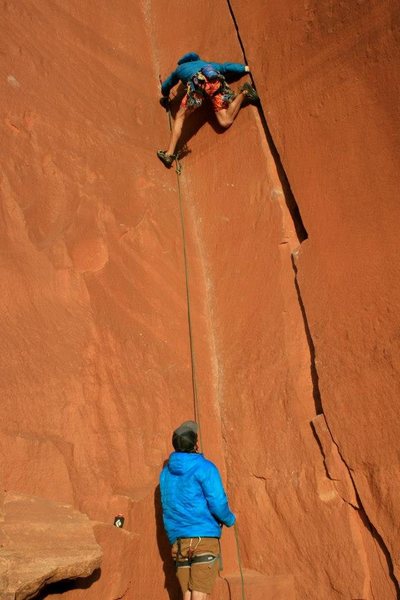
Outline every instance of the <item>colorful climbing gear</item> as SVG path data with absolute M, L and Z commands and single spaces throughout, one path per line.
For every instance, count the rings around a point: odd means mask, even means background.
M 186 87 L 186 93 L 187 97 L 184 100 L 184 104 L 190 109 L 194 109 L 201 106 L 204 98 L 209 97 L 213 104 L 215 109 L 219 110 L 228 106 L 235 97 L 235 94 L 226 81 L 225 77 L 210 65 L 206 65 L 189 80 Z M 214 99 L 217 96 L 221 96 L 220 101 L 215 104 Z

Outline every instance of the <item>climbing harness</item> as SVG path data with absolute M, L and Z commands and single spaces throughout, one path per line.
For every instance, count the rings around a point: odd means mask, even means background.
M 187 552 L 187 556 L 182 555 L 181 544 L 182 538 L 177 538 L 177 546 L 178 548 L 177 557 L 175 561 L 175 566 L 178 568 L 187 568 L 193 565 L 193 564 L 212 563 L 220 558 L 219 555 L 215 555 L 211 553 L 194 554 L 202 539 L 201 537 L 197 537 L 198 541 L 196 545 L 192 548 L 192 543 L 193 539 L 190 539 L 190 543 Z
M 192 384 L 194 419 L 198 425 L 198 435 L 200 450 L 203 448 L 201 433 L 201 427 L 199 411 L 199 404 L 196 373 L 197 374 L 191 313 L 191 305 L 189 268 L 186 247 L 186 234 L 180 176 L 182 172 L 182 168 L 179 159 L 179 151 L 176 155 L 176 166 L 179 209 L 181 225 L 185 280 L 188 328 L 191 363 Z M 237 556 L 241 581 L 241 592 L 242 600 L 246 600 L 244 584 L 244 580 L 239 543 L 239 537 L 236 522 L 234 526 Z M 208 562 L 210 558 L 206 558 L 202 561 L 199 557 L 193 557 L 191 564 L 179 565 L 180 567 L 189 566 L 195 562 Z M 170 131 L 172 130 L 172 118 L 170 109 L 168 105 L 168 119 Z M 222 568 L 222 556 L 220 551 L 218 557 Z M 199 555 L 207 557 L 214 555 L 209 554 Z M 179 552 L 180 541 L 178 538 L 178 556 Z
M 201 564 L 205 563 L 210 564 L 219 559 L 219 555 L 207 554 L 201 554 L 192 557 L 188 557 L 184 558 L 184 557 L 180 560 L 175 560 L 175 566 L 178 568 L 183 568 L 192 566 L 194 564 Z
M 194 109 L 201 106 L 204 98 L 208 96 L 205 88 L 208 83 L 214 83 L 218 84 L 215 90 L 211 94 L 212 97 L 222 93 L 223 101 L 230 103 L 235 98 L 235 94 L 226 81 L 225 77 L 210 65 L 205 65 L 202 69 L 193 76 L 188 82 L 186 86 L 187 102 L 187 107 L 190 109 Z

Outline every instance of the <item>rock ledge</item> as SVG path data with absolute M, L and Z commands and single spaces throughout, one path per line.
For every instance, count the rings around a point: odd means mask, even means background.
M 24 600 L 34 597 L 45 585 L 65 579 L 88 576 L 100 565 L 102 552 L 94 537 L 92 525 L 87 516 L 75 510 L 70 506 L 57 504 L 42 498 L 32 497 L 8 493 L 3 499 L 1 509 L 0 540 L 0 597 L 4 600 Z

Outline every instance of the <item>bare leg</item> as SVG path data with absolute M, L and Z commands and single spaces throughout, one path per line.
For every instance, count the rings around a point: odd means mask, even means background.
M 191 594 L 191 600 L 207 600 L 207 594 L 202 592 L 194 591 L 192 591 Z M 183 599 L 186 600 L 186 599 L 187 598 Z
M 227 109 L 223 109 L 215 113 L 217 119 L 219 123 L 222 127 L 227 128 L 232 124 L 237 115 L 246 96 L 243 92 L 240 92 L 231 103 Z
M 170 141 L 168 149 L 166 151 L 167 154 L 171 155 L 175 153 L 175 149 L 181 134 L 183 125 L 186 115 L 187 110 L 185 107 L 181 107 L 178 111 L 175 118 L 172 128 Z M 190 600 L 190 595 L 187 599 Z M 187 600 L 185 596 L 184 600 Z
M 191 600 L 192 596 L 192 592 L 189 590 L 188 590 L 184 593 L 183 600 Z

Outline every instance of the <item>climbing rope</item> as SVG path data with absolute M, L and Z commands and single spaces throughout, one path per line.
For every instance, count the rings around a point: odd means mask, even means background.
M 192 383 L 193 401 L 195 421 L 198 423 L 198 433 L 200 445 L 200 449 L 203 450 L 199 409 L 199 404 L 196 373 L 196 359 L 194 345 L 193 331 L 191 313 L 191 305 L 189 268 L 187 254 L 186 234 L 184 214 L 180 176 L 182 172 L 182 167 L 179 158 L 179 150 L 176 156 L 176 167 L 179 208 L 182 236 L 183 255 L 184 261 L 185 282 L 187 306 L 187 315 L 189 339 L 191 363 Z M 242 600 L 246 600 L 245 594 L 243 570 L 242 568 L 238 530 L 235 522 L 234 529 L 238 563 L 241 581 L 241 592 Z M 172 129 L 172 117 L 169 105 L 168 107 L 168 118 L 170 133 Z
M 197 382 L 196 373 L 196 359 L 194 346 L 192 320 L 190 285 L 189 268 L 187 254 L 186 234 L 184 214 L 180 176 L 182 168 L 179 158 L 179 151 L 176 156 L 176 164 L 177 184 L 179 205 L 179 209 L 182 237 L 182 241 L 184 264 L 187 313 L 188 330 L 189 334 L 189 340 L 191 363 L 192 389 L 195 420 L 198 424 L 198 434 L 201 449 L 203 448 L 200 421 Z M 168 117 L 170 132 L 172 129 L 172 118 L 170 109 L 168 106 Z
M 241 590 L 242 600 L 245 600 L 245 595 L 244 578 L 242 566 L 241 556 L 240 549 L 239 536 L 238 531 L 237 524 L 235 521 L 234 528 L 237 554 L 239 569 L 241 581 Z

